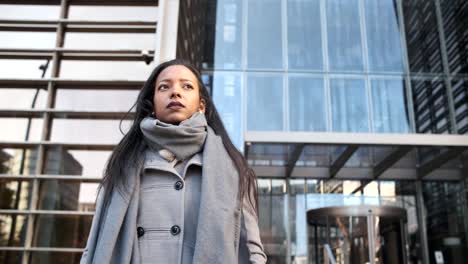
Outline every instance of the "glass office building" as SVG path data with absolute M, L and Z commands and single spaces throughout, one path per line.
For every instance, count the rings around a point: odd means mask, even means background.
M 468 257 L 468 179 L 468 2 L 461 0 L 287 0 L 109 1 L 51 0 L 47 1 L 2 1 L 0 11 L 0 263 L 77 263 L 86 241 L 94 209 L 95 192 L 105 163 L 113 146 L 120 140 L 119 121 L 124 132 L 132 118 L 124 114 L 131 107 L 144 80 L 158 62 L 175 57 L 188 59 L 200 67 L 225 125 L 234 141 L 258 176 L 260 232 L 270 263 L 399 263 L 464 263 Z

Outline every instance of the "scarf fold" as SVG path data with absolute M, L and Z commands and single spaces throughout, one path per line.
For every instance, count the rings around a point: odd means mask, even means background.
M 238 253 L 240 234 L 241 208 L 238 195 L 239 177 L 237 170 L 223 144 L 220 136 L 216 135 L 212 128 L 207 125 L 204 115 L 197 113 L 177 126 L 166 124 L 155 119 L 146 118 L 140 123 L 146 143 L 153 149 L 168 149 L 181 159 L 185 159 L 203 149 L 203 159 L 200 204 L 193 263 L 239 263 Z M 95 216 L 85 251 L 80 263 L 140 263 L 140 259 L 136 226 L 137 211 L 139 200 L 139 192 L 141 167 L 130 174 L 128 183 L 131 191 L 123 195 L 118 192 L 112 192 L 110 203 L 108 207 L 97 210 Z M 99 219 L 104 219 L 99 225 Z
M 149 146 L 155 150 L 166 149 L 176 156 L 177 160 L 184 160 L 201 151 L 207 135 L 207 122 L 204 114 L 197 112 L 190 117 L 190 118 L 183 121 L 178 125 L 172 125 L 151 117 L 145 117 L 139 125 L 144 136 L 144 140 Z

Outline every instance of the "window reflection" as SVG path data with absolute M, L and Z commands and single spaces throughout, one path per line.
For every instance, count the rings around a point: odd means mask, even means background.
M 51 147 L 46 150 L 46 163 L 43 174 L 56 175 L 79 175 L 93 177 L 101 177 L 103 173 L 105 165 L 111 153 L 110 151 L 100 150 L 90 151 L 92 150 L 72 150 L 61 146 L 59 147 Z M 92 189 L 92 186 L 88 187 Z
M 273 68 L 275 69 L 282 68 L 283 59 L 282 52 L 282 37 L 281 0 L 257 0 L 255 1 L 248 1 L 248 20 L 247 62 L 249 68 Z
M 56 93 L 56 99 L 55 108 L 67 110 L 86 111 L 119 111 L 126 112 L 132 107 L 136 100 L 139 90 L 106 90 L 74 89 L 58 89 Z
M 31 190 L 30 181 L 26 180 L 22 181 L 1 179 L 0 177 L 0 209 L 8 209 L 23 210 L 29 208 L 28 201 Z M 5 171 L 0 171 L 1 174 Z
M 243 129 L 242 122 L 242 106 L 241 102 L 242 96 L 241 75 L 234 73 L 215 73 L 213 82 L 214 86 L 213 94 L 213 100 L 222 119 L 224 125 L 234 143 L 237 147 L 242 148 L 242 133 Z
M 240 69 L 242 62 L 242 0 L 223 0 L 221 1 L 217 1 L 217 7 L 215 37 L 214 64 L 214 68 L 219 69 Z
M 14 174 L 27 175 L 34 174 L 35 172 L 37 157 L 37 149 L 24 149 L 4 148 L 0 148 L 0 174 Z
M 0 214 L 0 247 L 7 247 L 5 246 L 14 247 L 24 246 L 25 235 L 27 220 L 27 216 L 23 215 L 14 215 Z M 1 263 L 6 263 L 5 261 Z
M 318 70 L 322 69 L 321 19 L 320 10 L 320 1 L 316 0 L 310 1 L 295 0 L 287 2 L 288 29 L 288 65 L 290 69 L 311 69 Z
M 248 76 L 247 83 L 247 130 L 274 131 L 279 131 L 283 130 L 283 105 L 282 100 L 283 100 L 282 77 L 274 76 Z
M 326 131 L 326 100 L 324 92 L 323 79 L 303 77 L 289 77 L 289 115 L 290 131 Z
M 50 141 L 59 142 L 88 143 L 111 144 L 117 144 L 123 136 L 119 129 L 120 125 L 120 120 L 104 120 L 82 119 L 54 119 L 53 121 Z M 131 121 L 127 120 L 123 121 L 121 127 L 125 133 L 130 127 Z
M 369 71 L 385 71 L 402 72 L 402 54 L 400 38 L 400 32 L 398 24 L 397 10 L 396 4 L 394 0 L 381 0 L 377 1 L 371 0 L 365 0 L 367 42 L 369 58 Z
M 2 69 L 0 72 L 0 78 L 12 79 L 16 78 L 21 79 L 29 79 L 27 78 L 36 79 L 41 78 L 43 71 L 39 67 L 46 64 L 47 60 L 38 60 L 26 59 L 22 60 L 10 59 L 0 59 L 0 69 Z M 47 78 L 51 76 L 52 61 L 51 60 L 44 76 Z
M 44 210 L 58 210 L 81 211 L 94 211 L 95 207 L 95 201 L 97 193 L 98 183 L 85 183 L 74 180 L 41 180 L 40 183 L 39 189 L 38 208 Z
M 374 119 L 373 124 L 375 132 L 392 133 L 409 133 L 409 127 L 408 112 L 406 98 L 404 82 L 402 79 L 385 80 L 379 80 L 373 79 L 371 83 L 373 114 Z
M 403 13 L 405 25 L 408 58 L 410 71 L 415 73 L 420 72 L 441 73 L 443 72 L 439 38 L 434 1 L 418 0 L 413 0 L 411 1 L 402 1 Z
M 36 19 L 43 20 L 49 20 L 58 19 L 59 15 L 60 5 L 24 5 L 18 4 L 10 5 L 0 4 L 0 10 L 2 10 L 0 15 L 0 19 L 25 19 L 32 20 Z
M 330 82 L 331 92 L 332 114 L 333 131 L 342 132 L 368 132 L 369 129 L 368 122 L 367 98 L 363 79 L 332 79 Z
M 50 49 L 55 47 L 55 42 L 56 32 L 0 32 L 0 39 L 2 40 L 0 43 L 0 48 L 21 49 Z M 0 7 L 0 10 L 4 11 Z
M 59 247 L 82 248 L 86 247 L 86 241 L 91 225 L 92 215 L 38 215 L 35 224 L 33 238 L 33 246 L 38 247 Z M 51 263 L 53 262 L 46 261 L 40 263 Z
M 45 108 L 46 104 L 47 96 L 47 91 L 44 89 L 6 89 L 2 88 L 0 91 L 0 105 L 2 109 L 20 109 L 41 108 Z M 37 98 L 34 104 L 34 107 L 32 107 L 36 93 L 37 93 Z
M 335 71 L 363 71 L 363 65 L 360 22 L 359 1 L 357 0 L 348 0 L 344 1 L 340 0 L 328 0 L 326 7 L 328 38 L 328 50 L 330 70 Z
M 103 32 L 96 33 L 70 32 L 65 35 L 65 48 L 74 49 L 94 49 L 92 50 L 101 49 L 107 50 L 118 49 L 143 49 L 154 50 L 155 46 L 155 33 L 145 33 L 147 34 L 139 33 L 101 33 Z
M 17 142 L 25 140 L 27 135 L 27 141 L 38 141 L 40 140 L 43 123 L 43 119 L 35 118 L 30 119 L 26 118 L 0 118 L 0 127 L 2 128 L 0 131 L 0 141 L 13 141 Z M 30 123 L 30 127 L 28 129 L 28 123 Z
M 154 6 L 107 6 L 85 5 L 70 5 L 69 9 L 68 18 L 71 19 L 101 20 L 126 20 L 149 21 L 153 21 L 157 20 L 158 16 L 158 7 Z
M 113 62 L 105 61 L 75 61 L 65 60 L 61 62 L 60 78 L 70 78 L 86 79 L 103 79 L 126 80 L 145 80 L 149 75 L 154 66 L 154 61 L 149 66 L 143 61 L 111 61 Z

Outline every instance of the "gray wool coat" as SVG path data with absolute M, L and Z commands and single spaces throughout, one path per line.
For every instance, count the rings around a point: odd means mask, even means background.
M 216 190 L 219 184 L 234 186 L 238 184 L 236 181 L 220 178 L 209 182 L 202 178 L 202 189 L 215 191 L 216 195 L 206 196 L 216 198 L 210 201 L 213 208 L 220 208 L 215 210 L 208 208 L 200 208 L 200 218 L 205 225 L 197 230 L 196 246 L 200 249 L 194 253 L 193 263 L 205 264 L 226 263 L 252 263 L 259 264 L 266 263 L 266 258 L 260 238 L 257 216 L 246 201 L 239 212 L 231 198 L 233 193 Z M 136 264 L 142 263 L 138 237 L 136 232 L 139 203 L 135 196 L 139 197 L 140 183 L 140 177 L 128 177 L 128 184 L 134 192 L 130 193 L 112 192 L 111 204 L 107 208 L 103 208 L 103 191 L 98 194 L 96 209 L 86 247 L 81 258 L 81 264 L 96 263 L 131 263 Z M 210 224 L 213 214 L 217 214 L 225 221 L 222 227 L 223 234 L 217 233 L 205 236 L 203 231 L 207 228 L 211 231 Z M 215 146 L 222 146 L 221 138 L 217 135 L 216 138 L 211 137 L 212 144 L 205 145 L 205 149 Z M 224 162 L 215 166 L 221 166 L 227 171 L 236 171 L 232 162 Z M 182 244 L 173 244 L 169 243 L 160 245 L 170 251 L 173 246 L 182 246 Z M 165 259 L 156 259 L 151 263 L 173 263 Z M 219 219 L 213 222 L 213 227 L 219 226 Z M 218 236 L 229 241 L 217 241 Z M 161 170 L 161 173 L 167 175 L 167 171 Z M 175 214 L 169 210 L 167 214 Z M 220 156 L 226 157 L 226 153 Z M 208 165 L 204 162 L 203 166 Z

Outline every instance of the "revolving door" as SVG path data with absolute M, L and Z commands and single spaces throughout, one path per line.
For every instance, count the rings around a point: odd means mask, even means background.
M 340 207 L 328 207 L 315 209 L 307 211 L 308 231 L 308 263 L 353 264 L 393 264 L 408 263 L 407 259 L 406 240 L 406 211 L 402 208 L 387 206 L 344 206 Z

